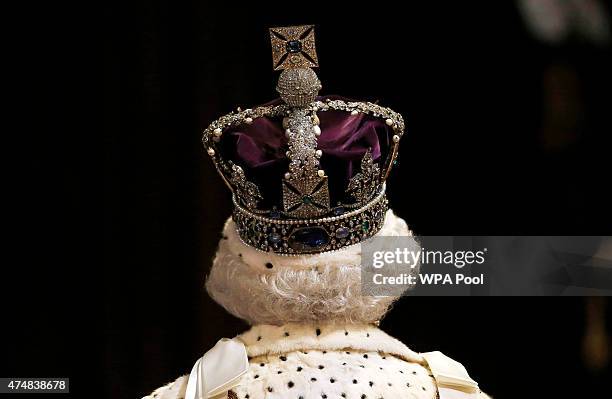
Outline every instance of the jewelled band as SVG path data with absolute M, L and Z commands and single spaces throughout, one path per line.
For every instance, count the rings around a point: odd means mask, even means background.
M 387 206 L 384 183 L 380 192 L 367 204 L 361 208 L 340 215 L 313 219 L 278 219 L 257 215 L 242 207 L 238 202 L 235 196 L 232 197 L 234 205 L 233 219 L 236 225 L 237 231 L 243 243 L 265 252 L 273 252 L 283 255 L 297 255 L 317 253 L 342 249 L 347 246 L 359 243 L 375 235 L 383 227 Z

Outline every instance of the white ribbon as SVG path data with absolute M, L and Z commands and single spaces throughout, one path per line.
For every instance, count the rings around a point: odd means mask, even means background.
M 474 399 L 478 398 L 480 392 L 477 384 L 468 374 L 464 366 L 460 363 L 446 356 L 438 351 L 420 354 L 425 358 L 438 386 L 439 399 Z
M 185 399 L 205 399 L 216 396 L 231 389 L 237 385 L 240 378 L 248 369 L 248 359 L 245 346 L 239 340 L 223 338 L 217 342 L 217 344 L 203 355 L 194 365 L 189 377 L 185 395 Z

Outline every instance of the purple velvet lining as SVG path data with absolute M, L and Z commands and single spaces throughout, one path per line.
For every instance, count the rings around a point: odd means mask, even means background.
M 321 166 L 329 177 L 329 187 L 332 206 L 348 200 L 344 193 L 350 178 L 360 170 L 360 162 L 368 148 L 372 149 L 374 162 L 382 163 L 387 157 L 393 132 L 381 119 L 362 114 L 354 115 L 344 111 L 318 111 L 322 133 L 318 139 L 318 149 L 322 149 L 323 155 L 320 160 Z M 288 147 L 281 120 L 273 120 L 266 117 L 254 119 L 253 124 L 243 124 L 225 132 L 219 145 L 223 158 L 242 166 L 248 179 L 259 187 L 264 199 L 260 204 L 262 208 L 270 208 L 274 205 L 281 208 L 282 187 L 281 182 L 283 175 L 288 169 L 288 161 L 286 154 Z M 340 97 L 321 97 L 323 99 Z M 270 104 L 279 103 L 278 99 Z

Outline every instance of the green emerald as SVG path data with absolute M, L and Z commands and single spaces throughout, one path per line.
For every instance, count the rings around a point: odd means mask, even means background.
M 366 232 L 370 229 L 370 225 L 369 221 L 365 220 L 367 221 L 363 221 L 362 226 L 363 231 Z
M 305 204 L 312 204 L 312 197 L 310 195 L 306 195 L 302 198 L 302 202 Z

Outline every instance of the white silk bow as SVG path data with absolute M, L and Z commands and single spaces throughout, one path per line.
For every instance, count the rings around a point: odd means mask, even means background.
M 480 392 L 477 384 L 468 374 L 464 366 L 460 363 L 446 356 L 438 351 L 420 354 L 425 358 L 438 386 L 439 399 L 474 399 L 478 398 Z
M 239 340 L 223 338 L 217 342 L 217 344 L 203 355 L 194 365 L 189 377 L 185 395 L 185 399 L 205 399 L 219 395 L 227 391 L 237 385 L 240 378 L 248 369 L 248 359 L 245 347 Z

